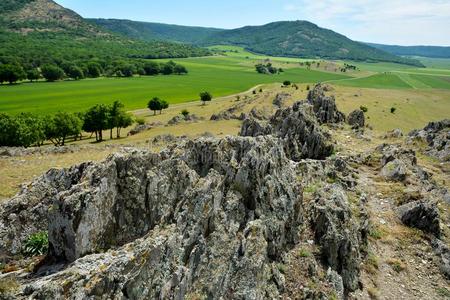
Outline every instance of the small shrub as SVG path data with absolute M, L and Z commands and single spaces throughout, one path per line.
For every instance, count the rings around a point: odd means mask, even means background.
M 386 262 L 392 267 L 392 269 L 398 273 L 406 269 L 406 266 L 401 260 L 397 259 L 390 259 Z
M 368 111 L 368 108 L 364 106 L 360 106 L 360 110 L 361 110 L 365 113 L 369 112 Z
M 257 93 L 256 90 L 253 90 L 253 94 L 256 94 Z
M 143 118 L 136 118 L 136 123 L 140 125 L 144 125 L 145 123 L 145 119 Z
M 450 291 L 447 289 L 443 287 L 437 289 L 437 294 L 443 297 L 444 298 L 450 298 Z
M 385 236 L 385 232 L 384 232 L 378 228 L 373 228 L 371 231 L 370 229 L 369 236 L 372 238 L 376 240 L 380 240 L 381 239 Z
M 263 91 L 262 87 L 261 89 L 260 87 L 259 92 L 262 93 Z
M 47 253 L 48 247 L 48 236 L 47 232 L 40 232 L 38 233 L 32 234 L 26 241 L 24 245 L 23 251 L 24 255 L 28 256 L 32 256 L 43 255 Z
M 395 107 L 391 107 L 390 111 L 393 115 L 396 111 L 396 108 Z
M 310 86 L 308 85 L 307 84 L 306 90 L 309 91 L 310 90 Z
M 188 118 L 187 117 L 190 113 L 187 109 L 183 109 L 181 112 L 181 114 L 182 114 L 184 118 Z
M 292 83 L 288 80 L 287 80 L 283 82 L 283 85 L 286 86 L 290 86 L 291 84 Z
M 302 249 L 299 250 L 298 255 L 299 257 L 306 258 L 311 256 L 311 253 L 307 250 L 302 248 Z

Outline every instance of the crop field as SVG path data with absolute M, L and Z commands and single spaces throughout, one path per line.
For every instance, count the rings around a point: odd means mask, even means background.
M 261 84 L 278 83 L 288 80 L 297 83 L 307 83 L 328 82 L 340 86 L 360 88 L 429 90 L 433 89 L 450 90 L 450 69 L 444 64 L 439 68 L 420 68 L 392 63 L 364 63 L 346 62 L 357 66 L 358 71 L 346 72 L 324 70 L 323 66 L 327 63 L 334 67 L 343 65 L 344 61 L 322 62 L 320 68 L 314 66 L 309 69 L 300 64 L 306 59 L 278 57 L 270 57 L 251 53 L 239 47 L 231 46 L 215 46 L 211 49 L 226 51 L 219 55 L 209 57 L 177 59 L 176 62 L 185 65 L 189 71 L 188 75 L 176 76 L 147 76 L 128 78 L 103 78 L 74 81 L 23 83 L 11 86 L 7 85 L 0 86 L 0 111 L 14 114 L 22 112 L 31 112 L 47 114 L 59 111 L 83 111 L 88 107 L 98 103 L 110 103 L 116 100 L 122 101 L 129 110 L 145 108 L 149 99 L 156 96 L 164 99 L 172 104 L 196 101 L 200 91 L 210 91 L 216 98 L 242 92 Z M 257 74 L 253 65 L 268 59 L 276 66 L 284 69 L 283 73 L 276 75 Z M 434 64 L 441 60 L 433 60 Z
M 205 90 L 209 91 L 216 97 L 229 95 L 244 91 L 260 84 L 277 82 L 281 83 L 285 80 L 301 83 L 311 83 L 330 80 L 347 78 L 348 76 L 341 74 L 336 74 L 298 68 L 286 68 L 284 72 L 278 75 L 270 75 L 258 74 L 253 67 L 256 61 L 250 62 L 245 59 L 234 57 L 209 57 L 205 58 L 180 59 L 175 61 L 184 65 L 189 69 L 189 75 L 157 76 L 148 76 L 128 78 L 109 78 L 89 79 L 77 81 L 66 81 L 51 83 L 42 82 L 36 83 L 24 83 L 11 86 L 5 85 L 0 87 L 0 111 L 11 113 L 29 112 L 50 113 L 61 110 L 68 111 L 81 111 L 92 105 L 99 103 L 110 103 L 115 100 L 120 100 L 131 110 L 145 107 L 149 99 L 156 96 L 165 99 L 172 104 L 197 100 L 200 92 Z

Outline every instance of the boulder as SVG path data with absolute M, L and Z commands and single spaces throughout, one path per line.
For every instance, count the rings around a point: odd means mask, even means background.
M 340 185 L 334 184 L 327 186 L 315 195 L 315 201 L 312 212 L 312 222 L 316 241 L 321 247 L 322 256 L 327 266 L 338 273 L 342 278 L 343 284 L 346 290 L 351 291 L 358 289 L 361 255 L 361 246 L 365 244 L 364 238 L 360 233 L 356 224 L 352 217 L 352 212 L 349 206 L 348 199 L 344 191 Z
M 403 133 L 400 128 L 399 130 L 398 128 L 390 131 L 389 130 L 386 134 L 385 133 L 383 137 L 384 139 L 393 138 L 399 138 L 403 137 Z
M 384 165 L 381 171 L 381 175 L 387 179 L 393 181 L 403 181 L 406 179 L 407 175 L 407 167 L 404 162 L 398 159 L 394 159 L 393 161 L 390 161 Z
M 348 123 L 348 124 L 352 126 L 352 128 L 356 129 L 360 128 L 364 128 L 365 124 L 365 118 L 364 113 L 362 110 L 358 109 L 350 113 L 347 119 Z
M 254 120 L 244 121 L 241 130 L 241 136 L 257 136 L 270 134 L 278 137 L 283 142 L 285 151 L 289 158 L 296 161 L 306 158 L 323 159 L 330 155 L 333 151 L 333 146 L 331 143 L 329 135 L 321 129 L 313 112 L 312 106 L 305 102 L 300 101 L 296 103 L 291 107 L 283 109 L 279 109 L 270 119 L 267 125 L 263 125 Z
M 431 204 L 423 201 L 415 201 L 403 205 L 398 208 L 398 214 L 401 221 L 407 226 L 417 228 L 425 232 L 430 233 L 437 237 L 441 236 L 440 235 L 440 231 L 439 212 L 435 204 Z
M 436 238 L 434 238 L 431 244 L 434 252 L 437 256 L 439 261 L 438 265 L 443 275 L 448 279 L 450 279 L 450 249 L 448 245 L 447 245 L 442 241 Z
M 325 94 L 324 85 L 318 84 L 310 91 L 309 91 L 307 99 L 310 104 L 313 105 L 313 109 L 318 121 L 320 124 L 333 123 L 339 123 L 345 121 L 345 115 L 337 109 L 334 96 L 326 96 Z
M 278 93 L 273 101 L 273 105 L 274 105 L 279 108 L 281 108 L 285 106 L 285 103 L 288 98 L 292 96 L 291 95 L 287 93 Z

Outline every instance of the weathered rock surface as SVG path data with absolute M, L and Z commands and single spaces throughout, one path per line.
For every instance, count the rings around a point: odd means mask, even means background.
M 241 136 L 257 136 L 271 134 L 279 138 L 283 143 L 285 151 L 289 158 L 296 161 L 306 158 L 322 159 L 330 155 L 333 151 L 333 145 L 331 144 L 329 135 L 322 130 L 316 120 L 312 111 L 313 107 L 307 103 L 301 101 L 296 103 L 291 107 L 284 109 L 279 109 L 270 119 L 266 125 L 255 120 L 245 121 L 241 129 Z
M 87 163 L 67 169 L 60 170 L 54 169 L 50 170 L 45 174 L 36 179 L 33 183 L 26 187 L 16 196 L 0 205 L 0 255 L 4 255 L 8 256 L 20 254 L 23 241 L 30 235 L 37 232 L 47 230 L 47 220 L 48 210 L 52 203 L 60 192 L 68 189 L 72 186 L 80 182 L 84 176 L 91 163 Z
M 450 279 L 450 249 L 448 245 L 447 245 L 442 241 L 438 239 L 434 239 L 433 238 L 432 243 L 433 250 L 438 257 L 439 261 L 439 267 L 441 271 L 446 277 L 448 279 Z
M 285 106 L 285 103 L 286 101 L 291 95 L 287 93 L 278 93 L 273 101 L 273 105 L 274 105 L 279 108 L 281 108 Z
M 425 153 L 436 158 L 442 161 L 450 161 L 450 119 L 446 119 L 441 121 L 435 122 L 430 122 L 424 129 L 420 130 L 415 130 L 409 133 L 408 136 L 409 141 L 419 140 L 427 143 L 428 147 Z
M 402 130 L 397 128 L 398 129 L 396 129 L 389 131 L 385 134 L 384 134 L 383 138 L 385 139 L 392 138 L 399 138 L 403 137 L 403 133 Z
M 360 128 L 364 128 L 365 124 L 365 118 L 364 113 L 362 110 L 358 109 L 350 113 L 347 119 L 348 124 L 352 126 L 352 128 L 356 129 Z
M 337 123 L 345 121 L 345 115 L 337 109 L 335 101 L 334 96 L 326 96 L 325 93 L 324 85 L 318 83 L 308 94 L 308 101 L 313 107 L 314 112 L 320 124 L 331 123 Z
M 398 213 L 401 220 L 404 224 L 408 226 L 417 228 L 434 235 L 437 237 L 440 237 L 439 212 L 435 204 L 428 203 L 423 201 L 413 201 L 415 202 L 408 203 L 398 207 Z
M 321 246 L 323 259 L 327 265 L 341 276 L 345 288 L 351 291 L 358 289 L 359 273 L 359 267 L 361 260 L 361 254 L 362 248 L 365 243 L 365 225 L 360 230 L 358 224 L 354 223 L 346 194 L 338 184 L 333 185 L 329 185 L 316 194 L 312 219 L 316 242 Z

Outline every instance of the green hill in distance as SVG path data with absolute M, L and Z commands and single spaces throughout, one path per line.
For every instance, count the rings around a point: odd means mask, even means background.
M 370 43 L 366 43 L 370 46 L 381 50 L 395 55 L 408 56 L 417 56 L 435 58 L 450 58 L 450 47 L 434 46 L 409 46 L 387 45 Z
M 321 28 L 314 24 L 306 21 L 286 21 L 270 23 L 262 26 L 248 26 L 230 30 L 211 28 L 194 27 L 130 21 L 113 19 L 89 19 L 92 23 L 114 32 L 130 37 L 146 40 L 156 39 L 182 42 L 202 46 L 209 46 L 219 44 L 224 44 L 241 46 L 250 51 L 267 55 L 309 58 L 338 59 L 344 59 L 361 61 L 386 62 L 392 62 L 419 66 L 423 66 L 419 61 L 401 57 L 392 54 L 352 40 L 331 30 Z
M 0 62 L 7 63 L 16 62 L 26 65 L 39 66 L 46 63 L 57 63 L 63 60 L 70 61 L 98 58 L 104 59 L 121 58 L 171 58 L 209 55 L 208 50 L 191 45 L 161 41 L 147 41 L 137 40 L 108 31 L 87 21 L 74 12 L 59 5 L 51 0 L 1 0 L 0 5 Z

